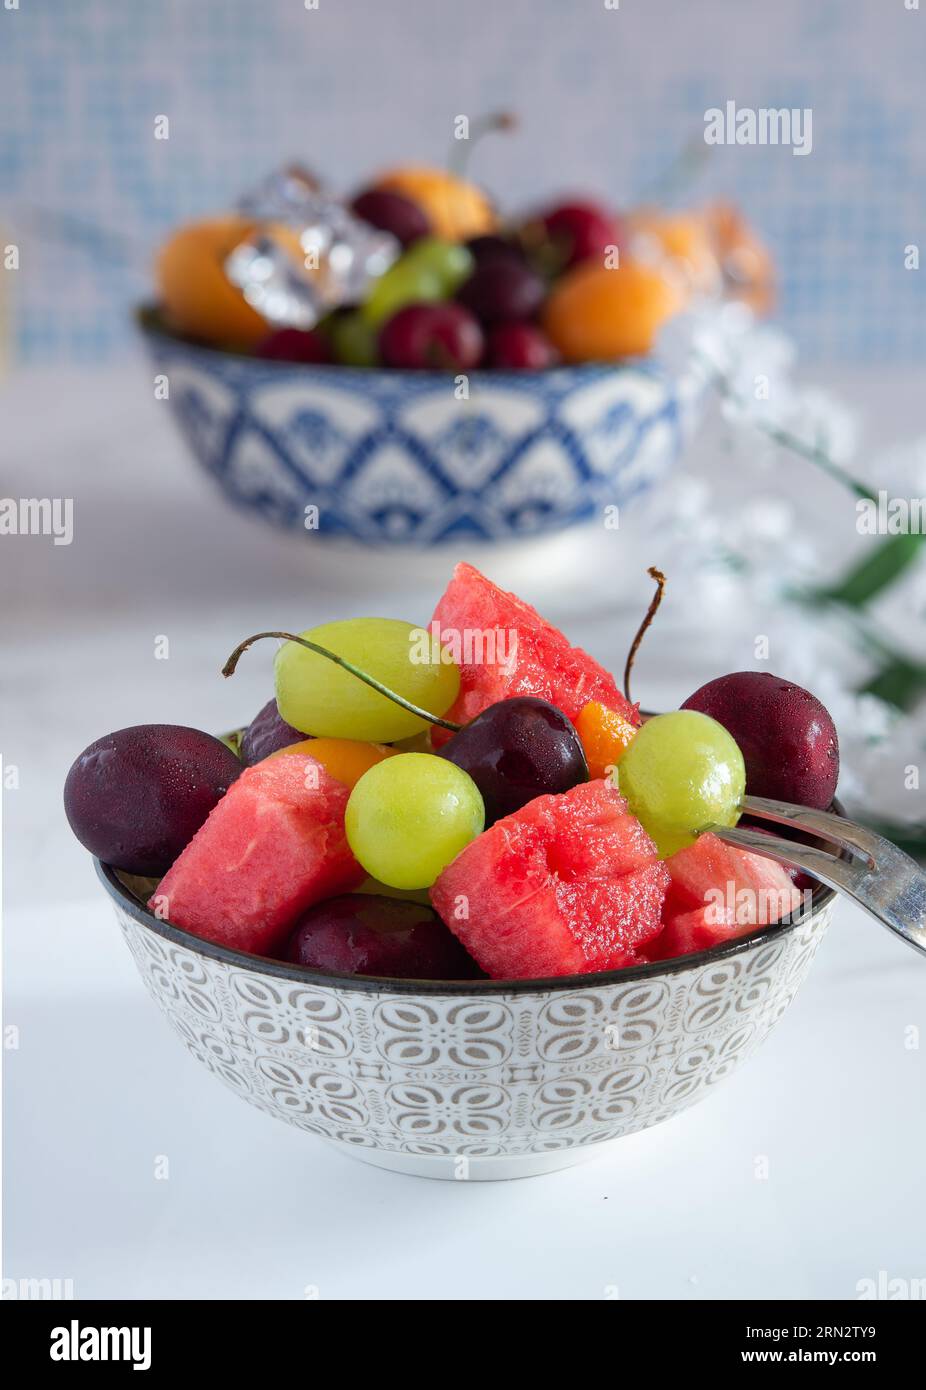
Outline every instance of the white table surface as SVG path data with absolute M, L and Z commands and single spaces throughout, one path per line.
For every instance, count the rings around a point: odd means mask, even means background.
M 247 657 L 233 682 L 217 673 L 231 646 L 251 631 L 370 611 L 426 620 L 454 554 L 392 561 L 331 554 L 278 536 L 220 506 L 191 466 L 139 364 L 77 373 L 21 373 L 0 386 L 2 494 L 75 497 L 75 543 L 55 549 L 44 537 L 6 538 L 1 542 L 3 757 L 18 768 L 19 788 L 4 792 L 5 1024 L 18 1030 L 18 1045 L 5 1051 L 5 1278 L 71 1278 L 77 1297 L 303 1298 L 308 1287 L 324 1298 L 602 1298 L 616 1286 L 622 1298 L 855 1297 L 859 1279 L 926 1275 L 926 1227 L 922 1199 L 926 977 L 914 955 L 844 904 L 791 1011 L 757 1056 L 702 1104 L 662 1127 L 624 1140 L 609 1157 L 550 1176 L 503 1184 L 433 1183 L 371 1169 L 244 1105 L 189 1058 L 143 990 L 88 861 L 66 829 L 60 791 L 72 757 L 94 737 L 126 724 L 159 719 L 221 729 L 246 720 L 269 696 L 270 653 Z M 494 578 L 521 591 L 606 662 L 622 653 L 650 588 L 631 549 L 589 572 L 588 540 L 575 536 L 485 560 Z M 679 628 L 669 611 L 647 644 L 647 703 L 670 707 L 724 666 L 722 650 Z M 884 442 L 916 431 L 915 395 L 904 378 L 863 375 L 845 383 L 852 396 L 885 422 Z M 159 635 L 170 638 L 170 660 L 153 659 Z M 169 1159 L 169 1179 L 154 1176 L 158 1155 Z

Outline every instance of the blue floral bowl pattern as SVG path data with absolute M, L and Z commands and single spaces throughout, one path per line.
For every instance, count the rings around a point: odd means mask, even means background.
M 287 529 L 375 544 L 398 543 L 426 546 L 454 540 L 499 541 L 556 531 L 626 505 L 669 472 L 697 418 L 705 380 L 696 368 L 676 380 L 656 363 L 578 366 L 537 373 L 475 371 L 464 378 L 441 373 L 294 365 L 221 352 L 173 337 L 147 312 L 139 318 L 158 373 L 166 376 L 169 402 L 194 455 L 233 503 Z

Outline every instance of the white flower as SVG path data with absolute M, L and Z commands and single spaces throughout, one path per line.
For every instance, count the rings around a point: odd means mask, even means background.
M 756 324 L 746 308 L 731 305 L 701 309 L 677 318 L 663 333 L 659 346 L 668 363 L 690 368 L 692 352 L 717 375 L 730 457 L 723 486 L 682 470 L 651 504 L 649 525 L 660 533 L 673 560 L 669 581 L 684 622 L 715 645 L 717 673 L 763 663 L 746 661 L 761 627 L 770 652 L 767 668 L 812 690 L 830 711 L 841 738 L 840 794 L 857 818 L 917 825 L 926 820 L 924 792 L 908 789 L 909 769 L 926 764 L 926 721 L 921 710 L 907 715 L 873 696 L 857 693 L 878 667 L 880 657 L 864 634 L 874 628 L 880 639 L 921 658 L 926 649 L 926 554 L 879 596 L 861 622 L 854 612 L 800 602 L 795 591 L 836 580 L 853 560 L 833 545 L 833 528 L 808 499 L 814 494 L 778 491 L 783 464 L 812 471 L 816 465 L 787 446 L 788 435 L 874 487 L 885 486 L 893 495 L 914 498 L 926 493 L 926 436 L 856 463 L 860 436 L 853 410 L 827 392 L 799 387 L 794 378 L 795 344 L 780 330 Z M 855 505 L 846 491 L 846 508 Z

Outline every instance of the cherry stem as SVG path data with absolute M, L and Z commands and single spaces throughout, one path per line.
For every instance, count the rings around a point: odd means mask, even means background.
M 470 133 L 466 139 L 454 139 L 448 161 L 448 169 L 459 178 L 464 175 L 474 147 L 489 133 L 509 131 L 515 129 L 518 123 L 517 118 L 513 113 L 503 111 L 488 114 L 474 119 L 471 124 Z
M 646 613 L 635 636 L 628 654 L 624 671 L 623 686 L 625 696 L 628 702 L 632 703 L 630 691 L 630 677 L 635 658 L 644 636 L 650 626 L 661 603 L 665 589 L 666 581 L 664 574 L 658 569 L 654 567 L 649 567 L 647 572 L 657 585 L 657 589 L 650 603 Z
M 433 715 L 397 694 L 338 654 L 312 641 L 286 631 L 267 631 L 256 634 L 241 642 L 230 655 L 222 669 L 223 676 L 227 678 L 234 674 L 240 657 L 257 641 L 267 638 L 273 638 L 295 643 L 329 660 L 412 714 L 425 721 L 456 733 L 460 731 L 461 725 Z

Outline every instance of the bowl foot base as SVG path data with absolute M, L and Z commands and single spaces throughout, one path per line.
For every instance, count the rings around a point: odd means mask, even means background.
M 500 1181 L 541 1175 L 577 1165 L 613 1152 L 618 1139 L 581 1147 L 526 1154 L 490 1156 L 425 1155 L 369 1148 L 327 1139 L 329 1145 L 347 1156 L 374 1166 L 405 1175 L 451 1181 Z

